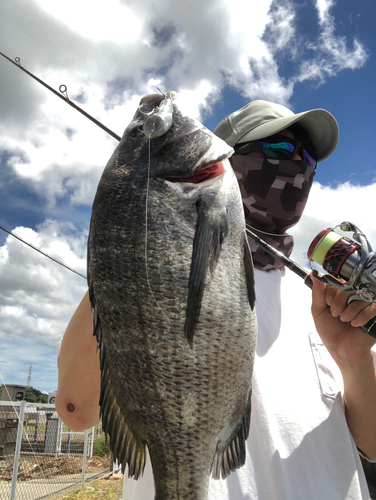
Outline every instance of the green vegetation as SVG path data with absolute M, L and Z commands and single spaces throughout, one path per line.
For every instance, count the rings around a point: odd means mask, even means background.
M 93 445 L 93 456 L 96 456 L 103 457 L 109 454 L 110 452 L 110 439 L 108 435 L 106 441 L 105 434 L 102 434 L 99 438 L 95 439 Z
M 47 403 L 48 401 L 48 396 L 40 391 L 31 387 L 27 387 L 29 388 L 26 388 L 25 400 L 28 402 L 35 403 Z
M 32 387 L 27 387 L 26 390 L 25 401 L 33 403 L 47 403 L 48 401 L 48 396 L 40 391 Z M 6 387 L 4 388 L 2 384 L 0 387 L 0 401 L 1 399 L 2 393 L 3 389 L 4 389 L 4 394 L 5 396 Z

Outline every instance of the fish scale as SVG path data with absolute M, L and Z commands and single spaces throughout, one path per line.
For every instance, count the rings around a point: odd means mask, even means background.
M 112 452 L 129 474 L 137 479 L 142 473 L 148 452 L 151 460 L 157 500 L 203 500 L 207 498 L 210 474 L 225 477 L 245 462 L 245 442 L 249 429 L 251 380 L 257 331 L 255 318 L 252 262 L 246 240 L 242 203 L 236 179 L 226 158 L 231 154 L 230 148 L 195 121 L 183 115 L 174 102 L 170 128 L 157 138 L 150 140 L 141 133 L 146 114 L 137 112 L 105 169 L 99 184 L 93 207 L 88 246 L 88 276 L 91 304 L 95 311 L 94 329 L 100 349 L 102 380 L 100 404 L 104 430 L 109 433 Z M 190 183 L 189 178 L 196 179 L 195 171 L 211 167 L 203 183 Z M 157 110 L 163 96 L 147 96 Z

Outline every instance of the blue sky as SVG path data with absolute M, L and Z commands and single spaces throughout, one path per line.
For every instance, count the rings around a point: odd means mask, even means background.
M 68 85 L 68 96 L 120 136 L 133 115 L 141 95 L 155 92 L 155 87 L 177 91 L 182 107 L 212 130 L 225 115 L 255 99 L 266 99 L 286 105 L 296 112 L 317 108 L 327 109 L 336 117 L 340 128 L 340 145 L 331 157 L 319 165 L 312 194 L 301 222 L 293 231 L 295 238 L 294 258 L 305 266 L 307 246 L 322 227 L 332 226 L 347 218 L 360 226 L 376 246 L 373 205 L 376 193 L 376 166 L 373 153 L 376 136 L 375 62 L 376 40 L 376 5 L 373 1 L 293 0 L 273 1 L 245 0 L 215 0 L 184 2 L 165 0 L 124 1 L 112 0 L 102 4 L 90 3 L 91 16 L 87 16 L 88 2 L 84 0 L 65 0 L 64 5 L 54 0 L 3 0 L 0 4 L 0 51 L 12 58 L 20 56 L 22 65 L 56 89 L 62 84 Z M 92 200 L 101 173 L 117 142 L 10 63 L 0 57 L 0 224 L 82 273 L 86 273 L 86 242 Z M 87 286 L 84 280 L 48 260 L 0 230 L 0 374 L 7 383 L 26 383 L 29 365 L 33 365 L 32 385 L 41 390 L 55 390 L 57 382 L 56 345 Z

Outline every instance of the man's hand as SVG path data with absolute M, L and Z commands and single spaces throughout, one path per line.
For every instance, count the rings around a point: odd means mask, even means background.
M 350 295 L 327 285 L 316 279 L 311 275 L 313 283 L 312 296 L 312 314 L 315 322 L 316 328 L 323 342 L 339 366 L 346 365 L 359 361 L 366 356 L 369 356 L 371 348 L 376 341 L 375 339 L 358 327 L 364 325 L 371 319 L 376 316 L 376 304 L 357 300 L 352 302 L 347 306 L 347 302 Z
M 355 301 L 347 305 L 349 294 L 341 292 L 320 282 L 311 275 L 313 283 L 312 296 L 312 313 L 317 330 L 323 342 L 341 370 L 344 383 L 344 397 L 346 420 L 355 442 L 360 451 L 371 460 L 376 460 L 376 375 L 371 348 L 376 340 L 357 326 L 364 326 L 370 319 L 376 316 L 376 306 L 372 303 Z

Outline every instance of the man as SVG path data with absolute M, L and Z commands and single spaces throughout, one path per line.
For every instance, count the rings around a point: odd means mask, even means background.
M 312 295 L 312 322 L 309 309 L 310 293 L 296 276 L 283 270 L 281 265 L 251 243 L 255 266 L 259 335 L 253 381 L 251 428 L 247 446 L 246 465 L 225 480 L 210 481 L 210 500 L 273 499 L 278 500 L 365 499 L 369 496 L 356 445 L 367 459 L 376 460 L 376 380 L 372 349 L 374 340 L 358 327 L 376 315 L 374 304 L 355 302 L 347 306 L 347 296 L 315 280 Z M 264 101 L 254 101 L 221 121 L 215 133 L 236 149 L 231 161 L 238 178 L 244 202 L 247 224 L 271 244 L 289 256 L 294 242 L 285 230 L 298 222 L 305 205 L 315 173 L 316 163 L 325 159 L 334 151 L 338 140 L 338 127 L 334 118 L 326 110 L 314 110 L 296 115 L 285 107 Z M 59 386 L 56 401 L 57 410 L 67 425 L 75 429 L 88 427 L 97 422 L 99 386 L 98 365 L 92 331 L 89 302 L 86 296 L 76 312 L 63 339 L 59 361 Z M 136 481 L 124 478 L 124 498 L 152 500 L 154 496 L 151 469 L 148 463 L 143 479 Z M 306 310 L 306 320 L 302 324 L 296 321 L 296 310 Z M 295 291 L 291 295 L 291 282 Z
M 225 488 L 212 482 L 212 491 L 219 498 L 243 498 L 248 493 L 250 498 L 303 499 L 369 498 L 357 451 L 348 430 L 363 453 L 370 458 L 375 458 L 376 426 L 367 419 L 375 418 L 376 402 L 375 373 L 371 348 L 375 340 L 356 327 L 364 314 L 375 315 L 374 307 L 362 303 L 363 311 L 346 307 L 347 296 L 329 288 L 314 280 L 312 312 L 318 334 L 308 320 L 303 324 L 295 323 L 296 311 L 305 306 L 301 296 L 306 292 L 297 277 L 288 271 L 284 277 L 278 262 L 274 261 L 259 248 L 251 243 L 256 270 L 256 307 L 259 324 L 259 337 L 254 371 L 251 428 L 246 466 L 238 473 L 239 479 L 229 477 Z M 334 118 L 325 110 L 314 110 L 296 115 L 284 107 L 263 101 L 254 101 L 222 121 L 215 132 L 236 149 L 231 163 L 238 176 L 244 202 L 247 223 L 271 244 L 287 255 L 291 253 L 293 241 L 285 232 L 301 217 L 315 172 L 315 160 L 322 161 L 334 151 L 338 138 L 338 129 Z M 288 294 L 289 282 L 296 282 L 295 295 Z M 289 136 L 302 143 L 302 147 L 292 141 L 289 145 Z

